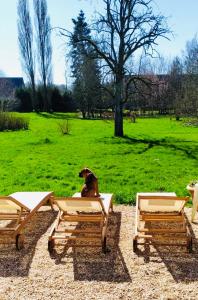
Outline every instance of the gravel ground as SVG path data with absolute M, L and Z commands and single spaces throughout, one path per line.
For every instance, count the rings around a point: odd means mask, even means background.
M 101 253 L 101 248 L 71 248 L 56 246 L 54 253 L 50 256 L 47 249 L 48 234 L 55 217 L 54 213 L 44 207 L 32 218 L 32 222 L 27 226 L 25 234 L 25 248 L 20 251 L 15 250 L 14 245 L 0 245 L 0 299 L 26 299 L 30 300 L 37 299 L 63 299 L 72 300 L 101 299 L 105 300 L 128 299 L 162 299 L 172 300 L 175 299 L 198 299 L 198 246 L 197 242 L 198 232 L 198 224 L 188 224 L 193 233 L 193 254 L 185 253 L 184 249 L 172 249 L 172 251 L 168 251 L 153 248 L 143 247 L 138 251 L 138 255 L 133 253 L 132 248 L 132 238 L 134 227 L 134 222 L 135 208 L 128 206 L 119 205 L 115 207 L 115 213 L 110 216 L 108 230 L 108 247 L 112 250 L 106 254 Z M 187 215 L 190 216 L 191 209 L 186 208 Z

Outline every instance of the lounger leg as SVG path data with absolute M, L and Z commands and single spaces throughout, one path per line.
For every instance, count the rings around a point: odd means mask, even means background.
M 106 240 L 106 235 L 103 239 L 102 244 L 102 251 L 105 255 L 107 253 Z
M 51 253 L 53 250 L 55 243 L 54 238 L 53 240 L 54 233 L 55 235 L 56 231 L 58 228 L 60 221 L 61 215 L 62 217 L 62 213 L 63 212 L 59 211 L 57 218 L 54 223 L 50 232 L 48 239 L 48 251 Z
M 113 202 L 111 202 L 111 204 L 110 208 L 112 213 L 114 212 L 113 209 Z
M 187 233 L 186 231 L 187 237 L 187 249 L 189 253 L 192 253 L 192 249 L 193 243 L 192 237 L 190 231 L 188 227 L 186 227 L 186 229 Z
M 187 249 L 189 253 L 192 253 L 192 248 L 193 244 L 192 237 L 188 232 L 187 237 Z
M 50 197 L 49 201 L 51 208 L 52 211 L 55 212 L 55 210 L 53 206 L 53 201 Z
M 17 234 L 16 237 L 16 248 L 17 250 L 21 250 L 24 246 L 24 235 L 22 234 Z
M 137 251 L 137 247 L 138 243 L 137 244 L 137 239 L 135 236 L 133 239 L 133 251 L 136 252 Z
M 48 249 L 49 253 L 53 253 L 52 252 L 54 248 L 54 240 L 50 239 L 52 240 L 48 240 Z
M 106 240 L 106 235 L 107 225 L 108 219 L 104 220 L 102 231 L 102 252 L 106 254 L 107 253 Z
M 52 252 L 54 248 L 54 244 L 55 245 L 54 239 L 52 239 L 52 238 L 54 234 L 56 229 L 55 229 L 57 224 L 54 224 L 54 225 L 48 238 L 48 249 L 49 253 L 53 253 Z

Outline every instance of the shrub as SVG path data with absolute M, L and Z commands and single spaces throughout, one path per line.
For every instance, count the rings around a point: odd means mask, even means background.
M 0 112 L 0 131 L 4 131 L 9 130 L 13 131 L 22 129 L 27 130 L 29 125 L 29 122 L 25 119 L 21 117 L 16 116 L 13 114 L 4 112 Z
M 198 127 L 198 119 L 189 119 L 189 120 L 184 122 L 185 127 L 186 126 L 193 127 Z
M 64 120 L 63 122 L 59 123 L 58 124 L 60 131 L 63 135 L 69 134 L 70 133 L 70 129 L 69 122 L 68 120 Z
M 16 90 L 15 95 L 20 101 L 21 103 L 20 108 L 20 112 L 31 112 L 33 110 L 32 103 L 31 88 L 27 87 L 23 87 L 25 88 L 20 88 Z

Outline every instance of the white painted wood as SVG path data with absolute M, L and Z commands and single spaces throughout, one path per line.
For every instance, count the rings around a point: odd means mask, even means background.
M 53 192 L 17 192 L 10 195 L 9 195 L 17 201 L 27 209 L 31 211 L 32 210 L 39 205 L 41 201 L 42 201 L 52 193 Z
M 113 194 L 105 193 L 100 193 L 100 197 L 99 198 L 101 199 L 106 215 L 107 213 L 108 215 L 109 211 L 111 205 Z M 81 193 L 76 193 L 71 197 L 81 197 Z M 83 196 L 81 199 L 83 200 Z M 92 199 L 94 199 L 93 197 Z

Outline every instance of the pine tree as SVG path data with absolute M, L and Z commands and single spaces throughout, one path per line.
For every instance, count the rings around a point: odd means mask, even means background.
M 72 74 L 74 78 L 73 91 L 74 97 L 78 104 L 84 119 L 86 115 L 89 117 L 94 115 L 94 110 L 98 105 L 100 101 L 101 96 L 100 71 L 98 65 L 97 59 L 93 58 L 94 54 L 92 47 L 85 41 L 79 42 L 82 36 L 87 36 L 87 38 L 90 38 L 90 30 L 85 20 L 85 16 L 83 11 L 81 10 L 76 20 L 72 19 L 74 26 L 74 31 L 71 40 L 71 44 L 72 48 L 71 52 L 72 64 Z

